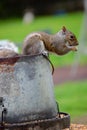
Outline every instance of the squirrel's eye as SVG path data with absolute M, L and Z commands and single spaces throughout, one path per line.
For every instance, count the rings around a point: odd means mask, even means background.
M 69 37 L 72 39 L 75 37 L 72 35 Z

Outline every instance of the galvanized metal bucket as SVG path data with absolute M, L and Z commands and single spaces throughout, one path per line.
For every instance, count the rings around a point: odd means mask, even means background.
M 40 55 L 35 55 L 33 56 L 20 56 L 9 58 L 1 58 L 0 61 L 0 130 L 27 130 L 61 130 L 65 128 L 68 128 L 70 124 L 70 117 L 68 114 L 64 113 L 58 113 L 58 110 L 57 105 L 55 101 L 53 89 L 53 80 L 52 75 L 51 66 L 49 62 L 44 56 Z
M 8 58 L 0 59 L 0 102 L 0 122 L 2 122 L 2 109 L 4 108 L 6 112 L 5 113 L 3 117 L 4 122 L 13 123 L 25 122 L 34 120 L 50 118 L 55 117 L 57 114 L 57 110 L 56 103 L 54 98 L 53 89 L 53 81 L 51 72 L 51 68 L 49 63 L 42 55 L 38 55 L 36 56 L 23 56 L 11 58 Z

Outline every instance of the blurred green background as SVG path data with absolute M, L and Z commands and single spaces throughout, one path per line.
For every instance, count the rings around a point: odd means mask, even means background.
M 77 38 L 79 38 L 81 26 L 83 17 L 83 13 L 82 12 L 79 12 L 75 13 L 67 13 L 66 15 L 60 16 L 54 16 L 56 15 L 48 16 L 40 16 L 36 17 L 34 21 L 29 24 L 24 24 L 22 20 L 22 18 L 13 18 L 2 20 L 1 18 L 0 23 L 0 39 L 9 39 L 13 41 L 20 47 L 20 52 L 21 50 L 22 43 L 26 35 L 27 35 L 32 32 L 39 31 L 46 31 L 53 34 L 54 33 L 55 33 L 61 29 L 63 25 L 64 26 L 67 26 L 65 27 L 75 33 L 75 36 L 76 34 Z M 72 64 L 74 59 L 75 54 L 79 52 L 73 53 L 73 52 L 68 54 L 63 56 L 63 57 L 55 55 L 51 55 L 51 60 L 52 60 L 54 65 L 56 66 L 60 66 Z M 87 60 L 86 61 L 86 56 L 82 55 L 81 55 L 80 59 L 80 63 L 83 64 L 85 64 Z

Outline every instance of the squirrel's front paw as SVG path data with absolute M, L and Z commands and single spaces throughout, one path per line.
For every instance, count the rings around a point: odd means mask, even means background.
M 47 51 L 43 51 L 42 54 L 43 55 L 48 57 L 49 55 L 49 53 Z
M 79 49 L 75 46 L 73 46 L 72 49 L 72 51 L 77 51 Z

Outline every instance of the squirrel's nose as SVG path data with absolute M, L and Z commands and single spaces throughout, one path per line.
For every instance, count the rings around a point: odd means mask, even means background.
M 75 45 L 79 45 L 78 41 L 77 43 L 76 41 Z

